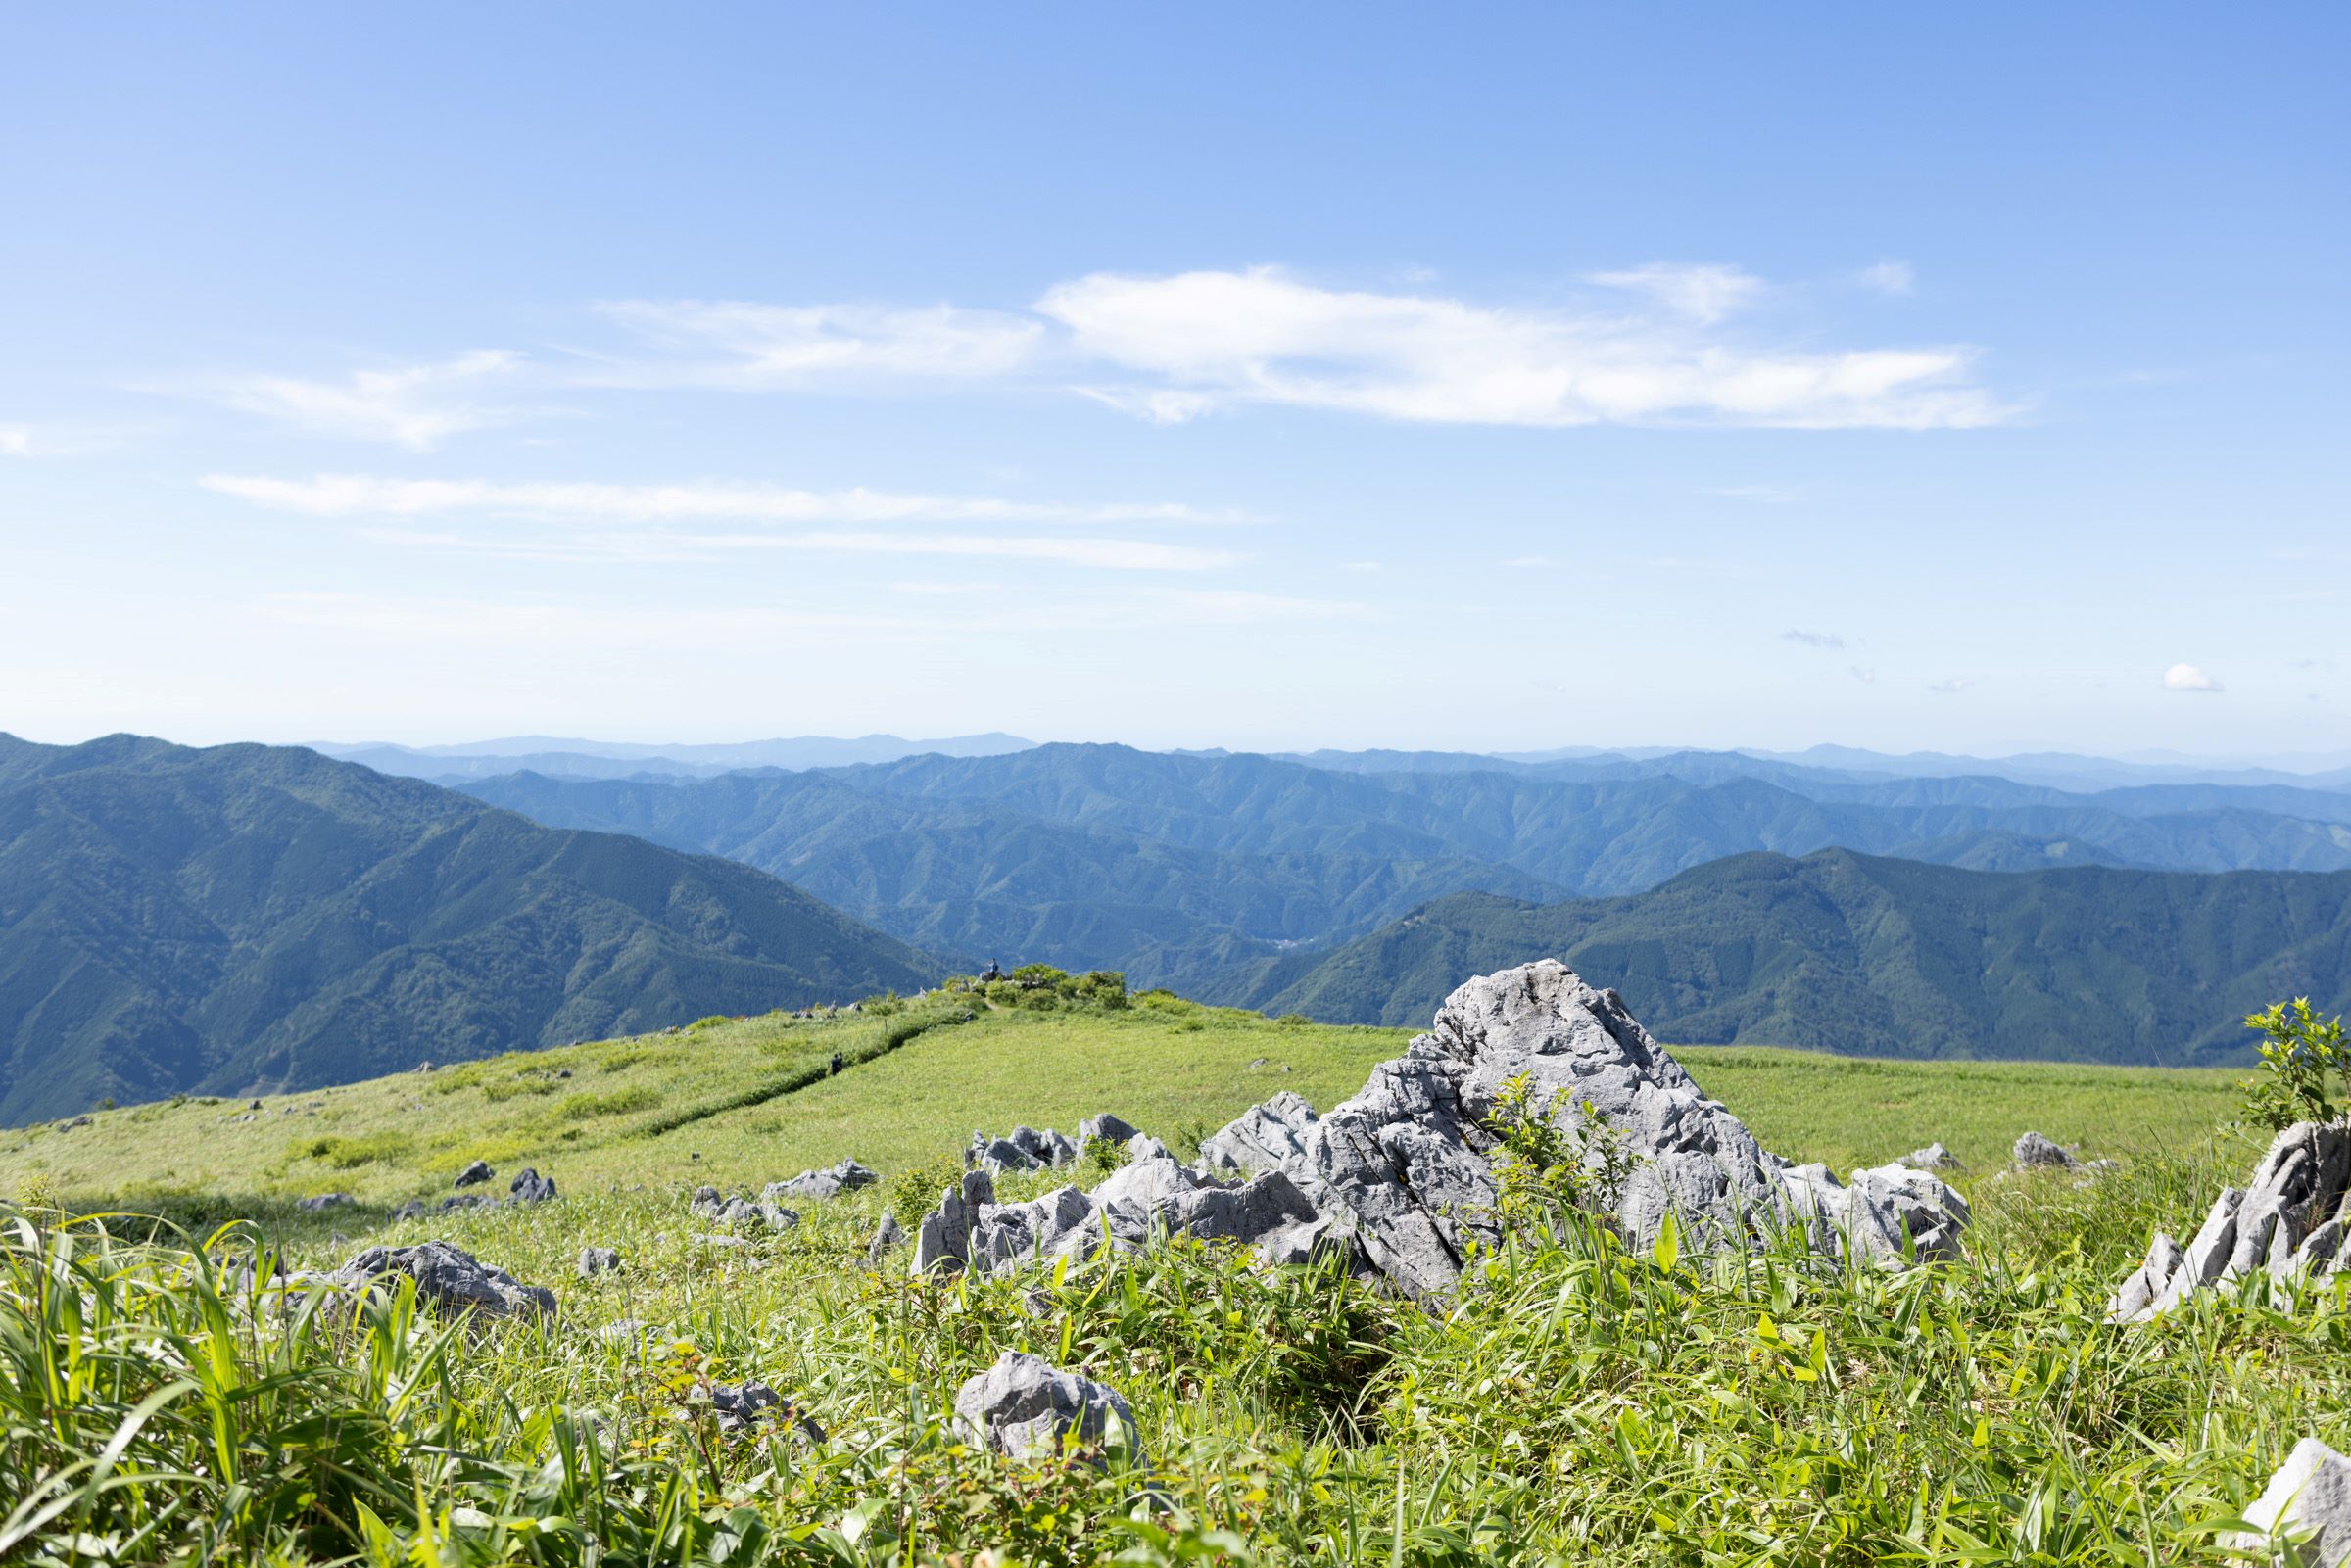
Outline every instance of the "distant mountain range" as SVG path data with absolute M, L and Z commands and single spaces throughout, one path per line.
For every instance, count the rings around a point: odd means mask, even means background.
M 1028 748 L 1035 743 L 1013 736 L 989 734 L 921 740 L 881 734 L 853 738 L 809 736 L 719 744 L 648 744 L 542 736 L 520 736 L 442 746 L 410 747 L 385 743 L 312 743 L 310 749 L 390 774 L 445 782 L 492 777 L 526 770 L 554 776 L 592 778 L 664 777 L 705 778 L 744 768 L 799 769 L 887 762 L 926 753 L 956 757 L 996 755 Z
M 932 959 L 763 873 L 619 835 L 551 830 L 454 791 L 292 749 L 238 744 L 197 751 L 126 736 L 54 748 L 0 736 L 0 1123 L 86 1109 L 104 1095 L 134 1101 L 194 1089 L 234 1093 L 313 1086 L 497 1051 L 923 985 L 938 973 Z
M 2306 994 L 2329 1013 L 2351 1010 L 2351 874 L 2243 873 L 2210 876 L 2091 869 L 1998 876 L 1828 849 L 1799 859 L 1757 853 L 1716 860 L 1638 896 L 1536 905 L 1479 894 L 1456 895 L 1334 951 L 1267 960 L 1230 993 L 1235 1002 L 1330 1021 L 1405 1024 L 1422 1022 L 1464 976 L 1556 955 L 1598 983 L 1613 986 L 1659 1038 L 1684 1043 L 1763 1042 L 1888 1057 L 1988 1057 L 2203 1067 L 2245 1059 L 2249 1042 L 2240 1018 L 2276 999 Z
M 770 871 L 907 940 L 967 962 L 1017 957 L 1127 970 L 1135 980 L 1218 996 L 1240 965 L 1292 948 L 1347 941 L 1442 895 L 1469 890 L 1539 901 L 1641 891 L 1703 863 L 1758 849 L 1798 855 L 1835 846 L 1989 872 L 2091 865 L 2163 870 L 2351 870 L 2351 794 L 2275 786 L 2158 785 L 2078 794 L 1990 778 L 1875 780 L 1724 753 L 1674 753 L 1640 761 L 1584 759 L 1476 771 L 1435 765 L 1371 772 L 1264 756 L 1147 753 L 1121 746 L 1047 745 L 990 758 L 920 757 L 850 769 L 740 773 L 701 782 L 570 781 L 524 775 L 466 784 L 471 793 L 552 825 L 634 833 L 679 848 L 722 854 Z

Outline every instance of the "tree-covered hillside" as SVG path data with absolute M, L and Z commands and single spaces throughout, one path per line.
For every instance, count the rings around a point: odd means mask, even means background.
M 2248 1050 L 2239 1018 L 2280 996 L 2307 994 L 2330 1011 L 2351 1010 L 2351 874 L 2236 873 L 2209 876 L 2099 869 L 1995 875 L 1829 850 L 1798 860 L 1763 853 L 1719 860 L 1635 897 L 1535 905 L 1482 895 L 1456 895 L 1335 951 L 1266 961 L 1226 998 L 1336 1022 L 1406 1023 L 1425 1017 L 1461 977 L 1553 955 L 1617 990 L 1657 1035 L 1681 1043 L 1771 1043 L 1890 1057 L 1993 1057 L 2185 1066 L 2241 1060 Z
M 227 1092 L 335 1083 L 440 1060 L 918 985 L 935 974 L 928 957 L 752 869 L 608 834 L 550 830 L 452 791 L 292 749 L 243 745 L 198 750 L 120 736 L 67 748 L 0 737 L 0 1122 L 85 1109 L 102 1098 L 150 1099 L 192 1088 Z

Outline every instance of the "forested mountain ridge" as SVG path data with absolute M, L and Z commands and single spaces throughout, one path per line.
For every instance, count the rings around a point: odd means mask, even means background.
M 1680 1043 L 1769 1043 L 1891 1057 L 2007 1057 L 2195 1067 L 2247 1059 L 2241 1016 L 2282 996 L 2307 995 L 2329 1012 L 2351 1010 L 2351 875 L 2244 872 L 2208 876 L 2096 868 L 1996 875 L 1829 849 L 1799 859 L 1754 853 L 1712 862 L 1640 895 L 1537 905 L 1475 894 L 1455 895 L 1337 950 L 1265 960 L 1229 993 L 1234 1002 L 1338 1022 L 1402 1023 L 1424 1017 L 1463 976 L 1553 955 L 1616 989 L 1660 1037 Z
M 931 958 L 753 869 L 619 835 L 549 829 L 437 785 L 388 777 L 302 749 L 240 745 L 196 750 L 126 736 L 57 748 L 0 736 L 0 1121 L 80 1110 L 99 1098 L 309 1086 L 511 1048 L 924 984 L 937 970 Z

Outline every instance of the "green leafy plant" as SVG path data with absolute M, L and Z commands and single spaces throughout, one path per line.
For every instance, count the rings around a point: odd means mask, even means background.
M 2297 998 L 2246 1017 L 2246 1026 L 2264 1032 L 2259 1051 L 2264 1071 L 2244 1081 L 2244 1111 L 2248 1120 L 2275 1130 L 2302 1121 L 2330 1121 L 2351 1109 L 2351 1044 L 2347 1044 L 2341 1017 L 2322 1021 L 2307 998 Z M 2329 1083 L 2340 1086 L 2337 1094 L 2330 1096 Z
M 1519 1074 L 1503 1084 L 1488 1121 L 1501 1143 L 1494 1160 L 1500 1215 L 1506 1227 L 1551 1229 L 1569 1214 L 1612 1215 L 1638 1160 L 1621 1137 L 1587 1105 L 1561 1109 L 1542 1098 L 1529 1075 Z

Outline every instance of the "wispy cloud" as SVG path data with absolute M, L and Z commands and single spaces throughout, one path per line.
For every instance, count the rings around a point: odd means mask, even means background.
M 604 303 L 598 311 L 665 352 L 659 356 L 604 356 L 581 374 L 586 383 L 619 386 L 701 385 L 754 390 L 890 381 L 992 378 L 1010 374 L 1030 358 L 1047 330 L 1042 322 L 1021 313 L 938 306 L 912 308 L 849 305 L 784 306 L 749 302 L 635 300 Z
M 273 508 L 328 517 L 403 517 L 464 513 L 533 519 L 659 522 L 737 519 L 794 524 L 941 521 L 1117 524 L 1224 524 L 1245 521 L 1244 514 L 1171 503 L 1060 504 L 1018 501 L 1003 499 L 889 492 L 858 488 L 831 492 L 748 484 L 628 485 L 588 482 L 503 483 L 480 480 L 409 480 L 359 474 L 320 474 L 307 478 L 216 474 L 199 481 L 206 489 Z
M 491 389 L 504 387 L 509 394 L 524 362 L 520 356 L 502 350 L 480 350 L 443 360 L 361 370 L 338 381 L 262 374 L 229 377 L 208 384 L 208 390 L 232 408 L 281 421 L 317 434 L 387 443 L 426 451 L 451 436 L 533 417 L 547 411 L 518 407 L 484 396 Z
M 2195 665 L 2181 661 L 2168 668 L 2162 678 L 2162 686 L 2166 690 L 2182 692 L 2216 693 L 2225 689 L 2220 682 Z
M 1780 634 L 1782 640 L 1818 649 L 1829 650 L 1842 650 L 1847 646 L 1845 638 L 1836 634 L 1791 629 Z
M 1645 295 L 1673 312 L 1705 325 L 1718 322 L 1748 306 L 1764 291 L 1761 280 L 1733 265 L 1652 263 L 1634 269 L 1589 274 L 1588 282 Z
M 1950 678 L 1927 684 L 1927 689 L 1938 694 L 1957 694 L 1973 688 L 1976 683 L 1970 678 Z
M 1799 428 L 1950 428 L 1999 423 L 2015 411 L 1969 379 L 1976 352 L 1960 347 L 1801 352 L 1750 347 L 1713 332 L 1689 310 L 1726 309 L 1737 288 L 1697 289 L 1666 318 L 1494 307 L 1437 296 L 1326 289 L 1265 266 L 1244 272 L 1207 271 L 1167 276 L 1092 275 L 1049 289 L 1036 309 L 1068 330 L 1077 354 L 1144 380 L 1088 386 L 1094 396 L 1151 417 L 1177 420 L 1225 406 L 1260 403 L 1349 411 L 1407 421 L 1561 427 L 1601 423 L 1747 425 Z
M 1902 297 L 1912 294 L 1915 287 L 1915 272 L 1911 264 L 1906 261 L 1890 260 L 1862 268 L 1853 274 L 1853 281 L 1861 286 L 1890 296 Z
M 107 450 L 118 444 L 119 438 L 92 430 L 48 424 L 0 423 L 0 456 L 25 459 L 80 456 Z
M 1854 679 L 1865 684 L 1875 684 L 1878 672 L 1873 668 L 1855 665 L 1848 667 L 1848 674 Z

